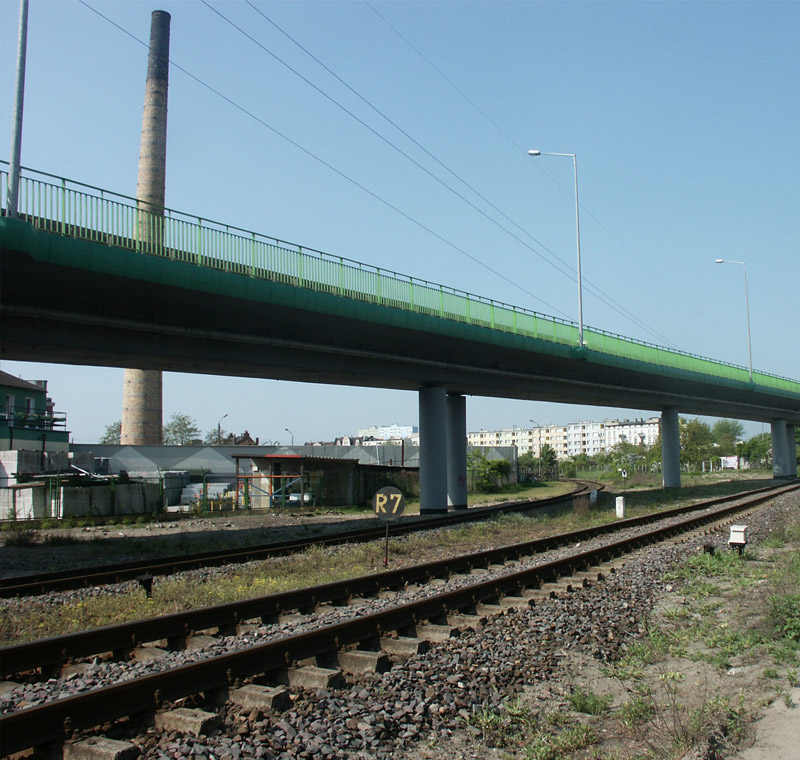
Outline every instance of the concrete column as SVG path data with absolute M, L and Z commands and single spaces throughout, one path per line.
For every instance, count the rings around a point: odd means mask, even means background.
M 797 445 L 795 439 L 795 425 L 787 425 L 787 441 L 789 470 L 788 474 L 792 477 L 796 477 L 798 464 L 797 453 Z
M 466 421 L 466 400 L 464 396 L 452 394 L 447 396 L 447 499 L 448 507 L 458 510 L 467 509 L 467 464 Z
M 672 406 L 662 410 L 661 421 L 662 463 L 662 480 L 664 488 L 681 488 L 680 452 L 680 434 L 678 410 Z
M 772 420 L 771 427 L 771 436 L 773 456 L 773 478 L 779 478 L 788 477 L 791 473 L 789 467 L 789 450 L 787 444 L 788 439 L 786 422 L 782 419 Z
M 420 451 L 419 473 L 420 487 L 420 514 L 427 514 L 447 512 L 447 401 L 445 388 L 433 386 L 420 388 L 419 395 Z

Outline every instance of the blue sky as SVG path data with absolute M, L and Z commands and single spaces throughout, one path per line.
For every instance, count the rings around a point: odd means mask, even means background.
M 527 156 L 527 149 L 578 154 L 585 324 L 746 366 L 747 350 L 742 267 L 713 264 L 716 257 L 747 261 L 754 367 L 800 379 L 796 317 L 800 148 L 798 114 L 800 2 L 257 2 L 108 2 L 100 0 L 31 0 L 22 165 L 130 195 L 135 192 L 147 50 L 94 11 L 146 42 L 152 9 L 172 14 L 171 59 L 193 76 L 171 68 L 166 198 L 170 207 L 561 317 L 577 319 L 572 161 L 567 158 Z M 185 411 L 207 431 L 226 413 L 223 427 L 286 442 L 327 439 L 373 424 L 417 424 L 417 399 L 413 393 L 214 377 L 166 374 L 164 416 Z M 121 414 L 122 370 L 4 362 L 3 369 L 29 379 L 47 378 L 58 409 L 67 413 L 75 442 L 92 442 Z M 650 415 L 648 410 L 615 410 L 475 398 L 468 401 L 468 429 Z M 19 3 L 1 0 L 0 13 L 0 150 L 9 146 Z M 309 52 L 348 85 L 349 89 L 308 56 Z

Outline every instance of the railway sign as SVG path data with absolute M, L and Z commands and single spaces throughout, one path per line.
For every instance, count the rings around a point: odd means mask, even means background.
M 405 508 L 405 499 L 403 493 L 395 487 L 387 486 L 378 490 L 374 495 L 372 501 L 373 510 L 378 518 L 383 520 L 386 524 L 385 547 L 384 567 L 388 567 L 389 529 L 389 523 L 394 520 L 398 519 L 403 513 Z
M 397 519 L 403 514 L 405 507 L 405 499 L 403 493 L 395 487 L 387 486 L 378 490 L 374 495 L 372 501 L 373 509 L 377 517 L 387 522 Z

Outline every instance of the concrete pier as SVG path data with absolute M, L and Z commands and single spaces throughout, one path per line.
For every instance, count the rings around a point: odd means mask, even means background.
M 661 419 L 662 461 L 662 480 L 664 488 L 681 488 L 680 456 L 680 434 L 678 410 L 674 407 L 663 408 Z
M 447 394 L 447 507 L 458 510 L 467 508 L 467 458 L 466 399 L 463 395 Z
M 447 417 L 447 398 L 445 388 L 437 386 L 430 386 L 419 389 L 420 464 L 419 472 L 420 492 L 420 514 L 446 513 L 448 500 Z
M 788 444 L 788 431 L 785 419 L 776 419 L 771 421 L 771 436 L 773 456 L 773 478 L 783 478 L 793 476 L 794 472 L 790 468 L 790 450 Z
M 790 477 L 796 477 L 798 464 L 797 453 L 797 444 L 795 440 L 795 425 L 787 425 L 786 429 L 787 431 L 788 464 L 788 473 Z

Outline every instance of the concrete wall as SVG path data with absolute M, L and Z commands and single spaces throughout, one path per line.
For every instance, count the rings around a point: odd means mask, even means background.
M 2 450 L 0 454 L 0 489 L 17 483 L 17 474 L 38 473 L 43 471 L 56 472 L 68 472 L 70 468 L 70 462 L 66 451 L 50 452 L 44 452 L 33 450 Z
M 42 519 L 49 516 L 47 500 L 48 489 L 45 485 L 29 486 L 0 489 L 0 520 L 19 520 Z

